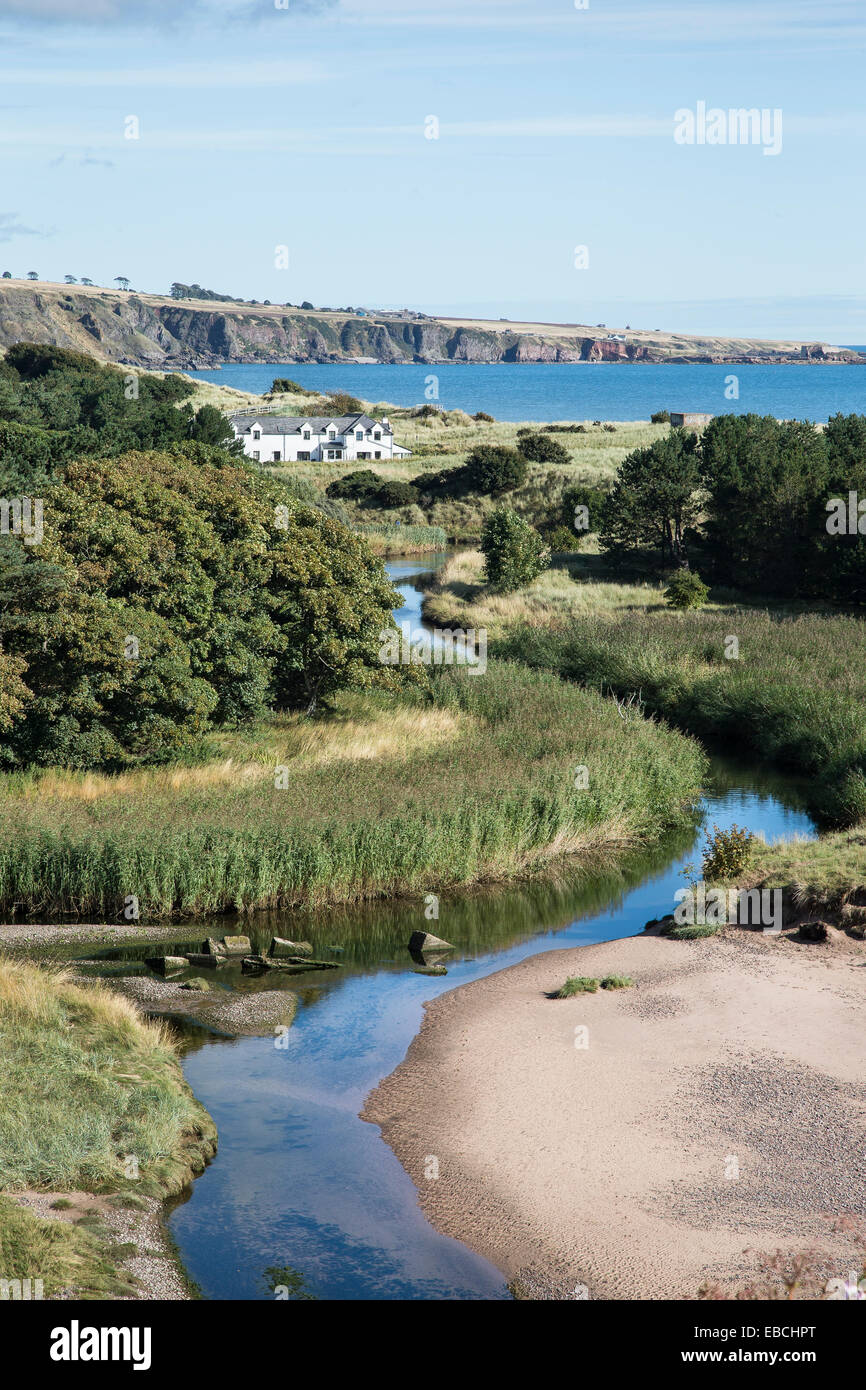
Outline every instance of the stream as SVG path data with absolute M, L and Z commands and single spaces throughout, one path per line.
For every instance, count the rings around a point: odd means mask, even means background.
M 372 1300 L 508 1299 L 504 1278 L 494 1266 L 431 1226 L 419 1207 L 415 1187 L 374 1126 L 357 1118 L 368 1093 L 402 1061 L 423 1017 L 423 1001 L 538 953 L 639 934 L 647 920 L 672 911 L 684 864 L 700 858 L 701 827 L 629 856 L 615 871 L 589 877 L 575 865 L 509 889 L 441 897 L 439 922 L 425 922 L 421 903 L 387 903 L 309 914 L 259 916 L 241 926 L 261 949 L 274 934 L 311 941 L 315 956 L 338 961 L 342 968 L 286 980 L 299 997 L 297 1016 L 280 1049 L 271 1037 L 224 1039 L 197 1027 L 187 1029 L 184 1070 L 190 1085 L 217 1122 L 218 1156 L 171 1213 L 167 1223 L 189 1274 L 207 1299 L 271 1299 L 278 1284 L 293 1298 Z M 702 824 L 739 824 L 771 840 L 815 833 L 793 779 L 716 757 L 701 810 Z M 387 568 L 404 601 L 396 620 L 419 623 L 421 594 L 413 579 L 438 567 L 445 555 L 389 562 Z M 429 929 L 453 943 L 445 978 L 418 974 L 406 946 L 412 930 Z M 231 968 L 231 988 L 258 989 L 265 985 Z M 183 929 L 184 941 L 199 941 L 215 928 L 211 925 Z M 133 953 L 140 960 L 151 952 L 144 947 Z

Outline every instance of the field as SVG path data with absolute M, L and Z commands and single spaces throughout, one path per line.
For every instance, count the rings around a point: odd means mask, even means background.
M 521 423 L 476 422 L 460 410 L 425 419 L 382 403 L 369 407 L 373 415 L 387 414 L 394 428 L 395 441 L 413 450 L 411 458 L 375 461 L 373 465 L 300 463 L 270 470 L 276 476 L 308 485 L 322 494 L 329 483 L 360 467 L 369 466 L 386 481 L 409 482 L 420 473 L 461 466 L 472 449 L 483 443 L 516 447 Z M 506 496 L 507 504 L 534 522 L 556 509 L 564 489 L 576 482 L 612 479 L 621 461 L 632 451 L 666 435 L 669 426 L 637 422 L 616 423 L 607 428 L 587 422 L 584 434 L 564 430 L 552 436 L 569 452 L 569 461 L 561 465 L 529 463 L 526 484 Z M 391 510 L 375 509 L 351 502 L 340 502 L 354 523 L 378 522 L 442 526 L 450 539 L 466 542 L 479 539 L 484 518 L 502 499 L 475 495 L 462 499 L 443 499 L 423 508 L 413 505 Z
M 623 724 L 611 702 L 550 675 L 507 664 L 491 664 L 483 676 L 443 667 L 431 677 L 429 693 L 343 695 L 330 715 L 312 723 L 297 716 L 277 717 L 256 735 L 213 736 L 209 758 L 199 767 L 144 771 L 114 777 L 56 772 L 6 778 L 3 790 L 0 908 L 8 920 L 27 916 L 50 920 L 69 915 L 97 921 L 122 920 L 124 902 L 134 894 L 143 920 L 415 894 L 532 872 L 559 856 L 580 854 L 581 864 L 602 866 L 626 846 L 651 839 L 682 818 L 700 783 L 705 760 L 694 742 L 649 722 Z M 589 789 L 575 790 L 575 765 L 590 768 Z

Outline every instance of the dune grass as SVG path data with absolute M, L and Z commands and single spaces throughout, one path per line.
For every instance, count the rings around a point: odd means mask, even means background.
M 599 987 L 599 980 L 593 977 L 569 977 L 560 988 L 552 997 L 559 999 L 564 999 L 587 993 L 596 993 Z
M 560 432 L 552 436 L 568 450 L 569 461 L 561 465 L 529 463 L 526 484 L 508 495 L 508 504 L 533 523 L 556 510 L 564 490 L 578 481 L 612 480 L 620 463 L 630 452 L 666 435 L 669 427 L 641 422 L 616 423 L 612 432 L 588 422 L 584 427 L 587 433 Z M 528 426 L 510 422 L 480 423 L 458 410 L 422 419 L 396 407 L 379 404 L 370 406 L 371 415 L 388 414 L 396 442 L 413 450 L 410 458 L 372 461 L 368 466 L 385 480 L 408 482 L 421 473 L 462 466 L 469 452 L 481 443 L 516 447 L 518 431 Z M 485 518 L 502 500 L 487 496 L 471 496 L 460 499 L 442 499 L 425 506 L 412 505 L 390 510 L 373 509 L 348 500 L 342 504 L 355 524 L 389 527 L 399 519 L 402 529 L 411 525 L 441 527 L 449 538 L 470 541 L 479 537 Z M 359 467 L 353 460 L 339 463 L 298 463 L 267 470 L 283 480 L 303 482 L 322 495 L 328 484 Z
M 5 917 L 85 917 L 93 921 L 123 920 L 125 901 L 134 896 L 142 920 L 401 896 L 529 873 L 558 857 L 579 854 L 602 865 L 626 846 L 651 840 L 679 821 L 700 784 L 705 762 L 697 744 L 642 719 L 625 725 L 610 702 L 550 675 L 509 663 L 491 663 L 482 676 L 446 666 L 432 673 L 429 690 L 399 695 L 372 693 L 343 697 L 330 715 L 314 722 L 277 721 L 254 736 L 226 735 L 212 744 L 213 757 L 200 768 L 153 771 L 112 779 L 48 773 L 50 795 L 39 794 L 44 778 L 7 778 L 0 819 L 0 909 Z M 575 766 L 589 768 L 589 788 L 575 789 Z
M 125 1188 L 148 1196 L 178 1191 L 203 1164 L 214 1134 L 212 1122 L 185 1085 L 170 1038 L 162 1027 L 142 1020 L 131 1001 L 103 989 L 72 983 L 64 974 L 23 961 L 0 960 L 0 1047 L 4 1059 L 0 1075 L 0 1189 L 115 1191 Z M 126 1156 L 134 1157 L 140 1175 L 133 1181 L 126 1174 Z
M 48 1220 L 13 1200 L 13 1193 L 29 1188 L 51 1192 L 123 1193 L 132 1206 L 145 1195 L 163 1198 L 181 1190 L 215 1150 L 215 1126 L 183 1080 L 175 1048 L 163 1027 L 142 1020 L 131 1002 L 102 988 L 74 984 L 64 973 L 19 960 L 0 960 L 0 1206 L 0 1278 L 43 1280 L 45 1298 L 67 1291 L 84 1298 L 135 1297 L 135 1289 L 116 1264 L 132 1251 L 112 1246 L 110 1230 L 85 1206 L 76 1220 Z M 51 1206 L 60 1213 L 74 1204 L 60 1197 Z

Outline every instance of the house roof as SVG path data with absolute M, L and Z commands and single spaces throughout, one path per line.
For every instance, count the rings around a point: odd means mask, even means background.
M 254 424 L 259 427 L 264 435 L 284 435 L 301 432 L 302 428 L 309 428 L 313 433 L 324 434 L 328 428 L 335 428 L 341 435 L 361 427 L 365 430 L 381 429 L 384 434 L 392 434 L 391 427 L 364 414 L 345 415 L 340 417 L 288 417 L 248 414 L 233 414 L 230 420 L 237 434 L 247 434 Z

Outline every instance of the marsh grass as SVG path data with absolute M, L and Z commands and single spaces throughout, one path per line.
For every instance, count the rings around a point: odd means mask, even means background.
M 729 609 L 723 612 L 671 613 L 618 612 L 576 619 L 556 630 L 515 626 L 496 647 L 498 653 L 621 697 L 640 692 L 644 710 L 666 718 L 694 734 L 725 743 L 809 778 L 805 791 L 810 810 L 827 824 L 851 824 L 866 817 L 866 727 L 862 714 L 866 697 L 866 622 L 847 615 L 800 614 L 791 616 L 758 609 Z M 739 658 L 725 658 L 730 636 L 738 638 Z
M 666 827 L 680 824 L 700 785 L 706 762 L 696 743 L 644 720 L 625 725 L 610 702 L 548 674 L 509 663 L 490 663 L 483 677 L 448 667 L 432 672 L 429 692 L 343 696 L 329 716 L 313 722 L 281 720 L 254 736 L 227 735 L 213 744 L 213 759 L 200 768 L 144 772 L 114 780 L 49 773 L 51 795 L 39 795 L 44 778 L 8 778 L 0 818 L 0 910 L 6 915 L 121 920 L 126 897 L 136 896 L 142 920 L 395 897 L 532 873 L 559 856 L 579 855 L 603 868 L 629 846 L 655 839 Z M 574 766 L 590 767 L 590 788 L 575 790 Z M 288 768 L 288 788 L 275 786 L 277 762 Z
M 483 583 L 483 556 L 479 550 L 465 550 L 450 558 L 430 580 L 423 606 L 425 619 L 439 626 L 458 625 L 465 628 L 487 628 L 490 639 L 503 636 L 511 629 L 524 625 L 535 628 L 560 627 L 577 618 L 632 609 L 664 611 L 663 584 L 597 582 L 590 578 L 594 568 L 591 557 L 583 555 L 558 555 L 552 565 L 531 583 L 509 595 L 492 594 Z

